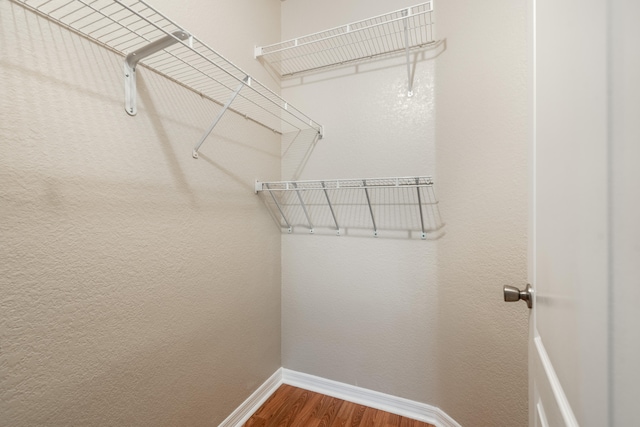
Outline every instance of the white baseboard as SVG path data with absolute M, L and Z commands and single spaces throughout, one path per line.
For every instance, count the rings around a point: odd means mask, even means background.
M 280 368 L 269 378 L 235 410 L 218 426 L 221 427 L 241 427 L 253 414 L 282 384 L 282 373 L 283 369 Z
M 331 380 L 282 368 L 280 368 L 229 416 L 218 427 L 241 427 L 251 416 L 281 384 L 286 384 L 316 392 L 359 404 L 432 424 L 438 427 L 462 427 L 456 421 L 439 408 L 426 404 Z
M 282 375 L 283 383 L 341 399 L 399 415 L 433 424 L 437 427 L 462 427 L 457 422 L 440 409 L 427 404 L 414 401 L 335 381 L 282 368 Z

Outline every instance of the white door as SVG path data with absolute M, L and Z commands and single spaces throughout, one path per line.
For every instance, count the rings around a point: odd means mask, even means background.
M 607 3 L 599 0 L 529 0 L 531 34 L 532 151 L 529 279 L 534 288 L 534 301 L 530 322 L 530 426 L 607 426 L 609 398 L 608 381 L 608 299 L 608 243 L 608 86 Z
M 625 0 L 527 0 L 529 8 L 531 71 L 531 163 L 529 277 L 534 289 L 529 345 L 530 426 L 599 426 L 622 427 L 639 425 L 637 408 L 640 398 L 640 311 L 637 307 L 640 296 L 640 28 L 640 2 Z

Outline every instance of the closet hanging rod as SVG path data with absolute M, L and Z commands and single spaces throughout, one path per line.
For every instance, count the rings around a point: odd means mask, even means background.
M 11 0 L 124 57 L 133 52 L 148 54 L 138 62 L 125 62 L 125 81 L 127 77 L 127 65 L 132 78 L 131 69 L 141 64 L 223 107 L 241 84 L 241 89 L 227 109 L 276 132 L 283 133 L 313 130 L 322 137 L 324 127 L 286 101 L 266 86 L 252 78 L 248 74 L 196 37 L 142 0 Z M 127 112 L 131 114 L 131 100 L 134 95 L 135 85 L 128 82 L 125 86 Z

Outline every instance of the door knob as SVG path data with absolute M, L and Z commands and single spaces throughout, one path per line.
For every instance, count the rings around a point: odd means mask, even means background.
M 530 284 L 527 284 L 524 290 L 520 290 L 513 286 L 506 285 L 503 287 L 504 299 L 505 302 L 512 302 L 522 300 L 526 302 L 529 309 L 531 309 L 533 301 L 532 296 L 532 288 Z

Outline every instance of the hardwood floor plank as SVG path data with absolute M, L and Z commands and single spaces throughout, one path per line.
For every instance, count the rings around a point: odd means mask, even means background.
M 365 406 L 360 405 L 350 402 L 345 401 L 341 407 L 337 417 L 333 424 L 336 426 L 347 427 L 358 427 L 363 415 L 366 408 Z
M 291 399 L 295 399 L 292 405 L 288 406 L 284 415 L 284 417 L 276 421 L 277 426 L 285 427 L 289 427 L 297 425 L 296 419 L 298 415 L 302 409 L 307 403 L 311 396 L 311 392 L 302 389 L 302 393 L 296 396 L 292 394 Z
M 287 385 L 282 385 L 265 402 L 244 425 L 244 427 L 435 427 L 433 425 L 382 411 L 376 409 Z
M 334 398 L 329 396 L 323 395 L 320 405 L 318 405 L 317 410 L 314 412 L 313 417 L 318 419 L 322 418 L 324 414 L 329 408 L 332 405 Z
M 352 412 L 350 416 L 347 420 L 346 425 L 348 427 L 359 427 L 361 423 L 362 419 L 367 408 L 367 406 L 354 404 L 355 405 Z
M 399 427 L 400 420 L 400 416 L 396 414 L 388 413 L 386 413 L 385 421 L 386 427 Z
M 266 427 L 266 420 L 263 419 L 254 415 L 244 424 L 244 426 L 249 427 Z
M 362 419 L 359 426 L 362 427 L 379 427 L 384 421 L 385 413 L 376 409 L 370 407 L 366 407 Z
M 342 405 L 346 402 L 340 399 L 334 398 L 329 406 L 325 412 L 318 427 L 329 427 L 333 422 L 336 418 Z
M 318 393 L 311 393 L 310 398 L 307 403 L 300 411 L 297 417 L 296 422 L 301 426 L 305 426 L 310 420 L 317 411 L 318 406 L 321 405 L 322 400 L 324 396 Z
M 297 388 L 288 396 L 286 401 L 282 403 L 278 409 L 270 419 L 267 419 L 267 425 L 280 426 L 290 425 L 288 423 L 292 422 L 292 412 L 298 413 L 300 409 L 299 405 L 301 397 L 306 401 L 305 395 L 307 398 L 309 391 Z
M 335 419 L 331 424 L 330 427 L 352 427 L 351 422 L 352 417 L 358 406 L 354 403 L 345 401 L 341 406 Z
M 265 418 L 265 415 L 271 414 L 284 403 L 286 402 L 289 397 L 295 389 L 294 387 L 284 384 L 278 388 L 252 416 L 258 417 Z
M 327 398 L 323 400 L 322 404 L 314 415 L 312 420 L 307 424 L 310 427 L 329 427 L 331 423 L 335 420 L 341 406 L 345 401 L 338 399 L 332 397 L 326 396 Z

